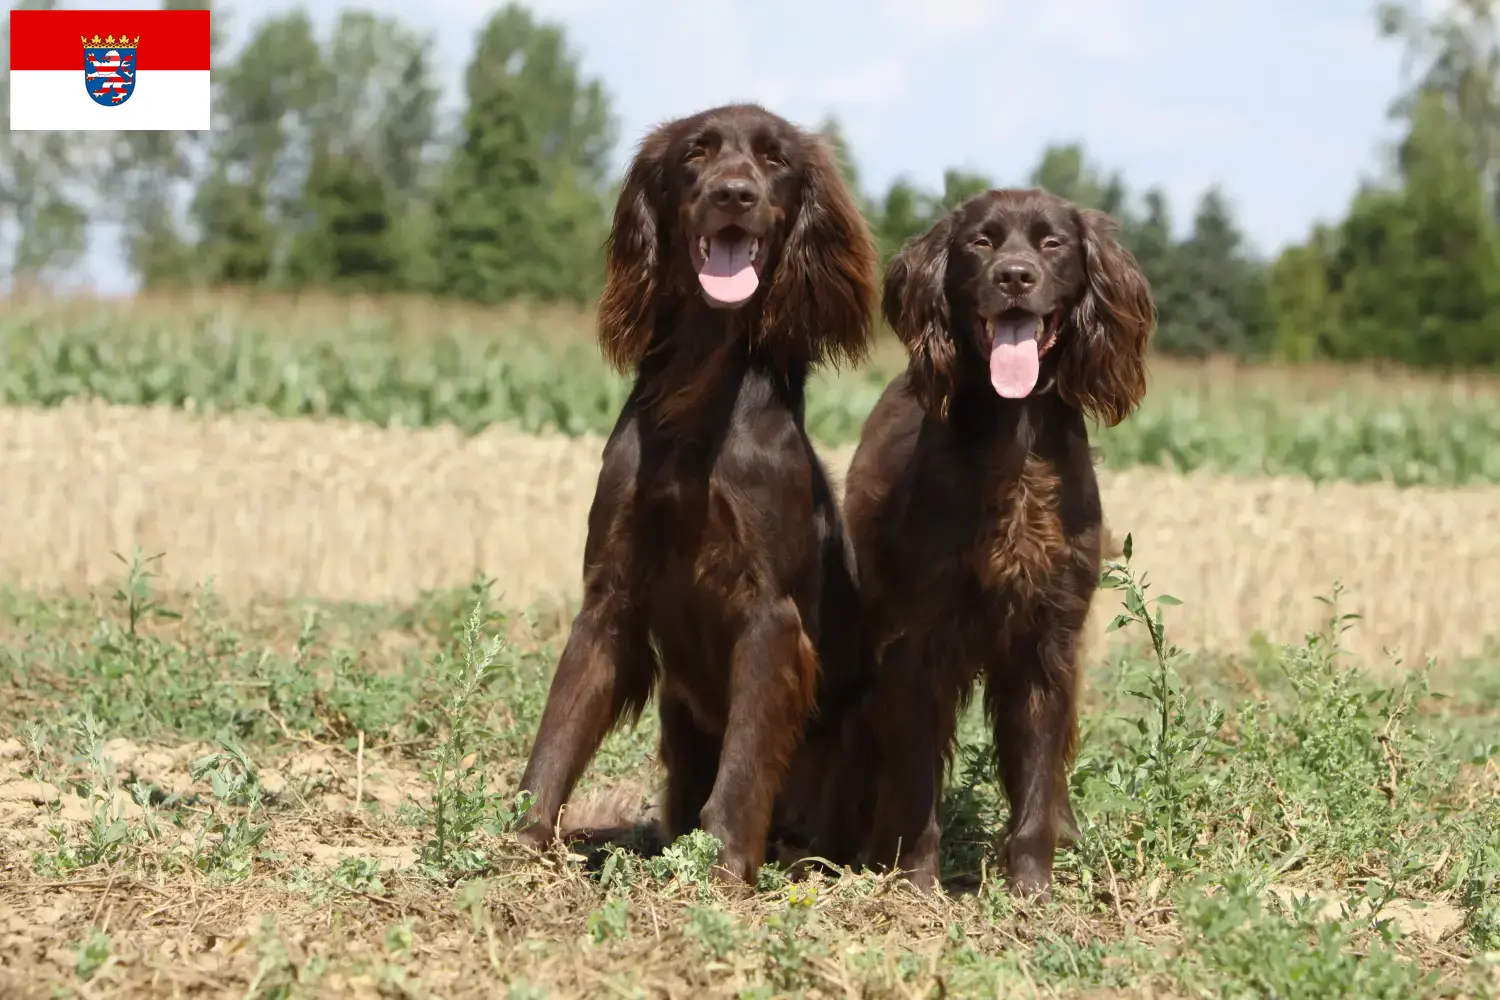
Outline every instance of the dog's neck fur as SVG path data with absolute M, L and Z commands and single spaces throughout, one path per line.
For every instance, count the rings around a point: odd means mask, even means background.
M 1046 460 L 1052 449 L 1048 443 L 1060 425 L 1067 426 L 1087 438 L 1086 421 L 1081 411 L 1068 403 L 1054 390 L 1035 393 L 1023 399 L 1007 399 L 997 396 L 987 381 L 977 379 L 956 388 L 943 429 L 960 450 L 970 454 L 976 466 L 988 469 L 995 489 L 1001 489 L 1021 476 L 1030 461 L 1038 459 Z
M 778 359 L 754 340 L 762 312 L 755 301 L 738 310 L 714 309 L 697 297 L 659 318 L 652 345 L 638 367 L 635 383 L 655 424 L 683 433 L 718 427 L 727 421 L 737 405 L 782 405 L 791 411 L 800 425 L 805 415 L 805 387 L 810 367 L 804 358 Z M 763 384 L 764 390 L 742 400 L 748 379 Z

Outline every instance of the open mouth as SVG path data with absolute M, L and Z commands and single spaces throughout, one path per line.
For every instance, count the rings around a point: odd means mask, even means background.
M 761 240 L 749 234 L 739 226 L 731 225 L 723 228 L 713 235 L 704 235 L 691 242 L 691 254 L 702 290 L 715 302 L 726 305 L 738 305 L 749 299 L 757 290 L 763 265 Z
M 1024 398 L 1032 392 L 1039 378 L 1040 360 L 1055 344 L 1062 310 L 1056 310 L 1044 316 L 1022 309 L 1011 309 L 984 321 L 985 332 L 990 342 L 990 377 L 992 386 L 1000 396 L 1013 399 Z

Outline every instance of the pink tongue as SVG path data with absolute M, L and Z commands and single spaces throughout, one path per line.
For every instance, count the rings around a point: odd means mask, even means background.
M 1035 386 L 1039 373 L 1039 352 L 1036 334 L 1036 320 L 1029 317 L 1023 320 L 997 320 L 992 333 L 992 349 L 990 357 L 991 383 L 997 393 L 1005 398 L 1025 398 Z
M 747 237 L 733 241 L 711 236 L 708 241 L 709 247 L 708 258 L 699 271 L 700 284 L 707 293 L 718 302 L 729 304 L 739 303 L 753 295 L 758 286 L 758 277 L 749 258 L 751 240 Z

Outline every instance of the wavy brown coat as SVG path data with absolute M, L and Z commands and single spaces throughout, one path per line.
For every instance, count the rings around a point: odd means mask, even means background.
M 589 519 L 583 571 L 583 601 L 554 676 L 522 786 L 536 795 L 524 837 L 538 847 L 554 837 L 559 810 L 610 727 L 639 715 L 654 688 L 658 696 L 666 780 L 662 831 L 670 839 L 699 826 L 720 839 L 719 875 L 752 882 L 763 857 L 783 777 L 809 730 L 817 743 L 820 711 L 837 713 L 858 691 L 857 604 L 850 551 L 829 482 L 804 429 L 804 385 L 810 369 L 823 362 L 861 359 L 868 350 L 877 292 L 877 261 L 870 234 L 824 140 L 757 106 L 715 108 L 659 127 L 644 140 L 627 173 L 607 246 L 607 285 L 599 305 L 598 334 L 604 357 L 636 380 L 607 443 Z M 719 238 L 740 248 L 750 236 L 761 286 L 736 308 L 711 300 L 695 271 L 705 266 L 697 248 Z
M 1076 738 L 1079 638 L 1101 570 L 1102 509 L 1087 436 L 1086 413 L 1113 426 L 1134 410 L 1145 392 L 1145 349 L 1156 318 L 1148 284 L 1132 256 L 1114 240 L 1111 220 L 1039 190 L 1005 190 L 976 195 L 904 247 L 887 271 L 883 313 L 909 352 L 909 368 L 889 385 L 866 422 L 850 471 L 844 509 L 859 568 L 865 619 L 878 660 L 878 683 L 865 724 L 878 747 L 878 781 L 850 794 L 847 807 L 874 816 L 865 848 L 876 864 L 898 864 L 919 887 L 938 881 L 942 774 L 952 755 L 956 716 L 981 677 L 1000 777 L 1011 807 L 1005 861 L 1013 887 L 1033 893 L 1049 889 L 1055 846 L 1076 831 L 1066 780 Z M 1004 398 L 987 361 L 1006 321 L 1035 330 L 1040 353 L 1034 388 L 1019 398 Z

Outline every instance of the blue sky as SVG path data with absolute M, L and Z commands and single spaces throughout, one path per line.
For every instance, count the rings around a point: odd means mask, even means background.
M 843 120 L 867 187 L 882 190 L 897 174 L 934 188 L 949 165 L 979 170 L 1003 183 L 1021 182 L 1048 141 L 1080 139 L 1100 164 L 1122 170 L 1133 187 L 1164 186 L 1182 224 L 1202 191 L 1216 182 L 1228 194 L 1255 249 L 1267 254 L 1302 236 L 1314 220 L 1339 216 L 1360 178 L 1382 171 L 1383 145 L 1396 135 L 1385 113 L 1401 77 L 1401 50 L 1378 37 L 1369 0 L 839 0 L 533 0 L 533 10 L 564 25 L 586 72 L 604 78 L 621 124 L 620 164 L 638 138 L 655 122 L 727 101 L 753 99 L 809 126 L 831 111 Z M 455 89 L 478 25 L 498 4 L 470 0 L 369 0 L 368 6 L 432 34 L 449 90 Z M 113 291 L 125 281 L 101 254 L 90 254 L 90 279 Z M 325 24 L 344 5 L 334 0 L 308 0 L 306 6 Z M 250 4 L 239 4 L 235 28 L 244 28 Z M 100 6 L 99 0 L 70 0 L 66 6 Z M 259 9 L 280 10 L 292 5 L 278 0 Z

